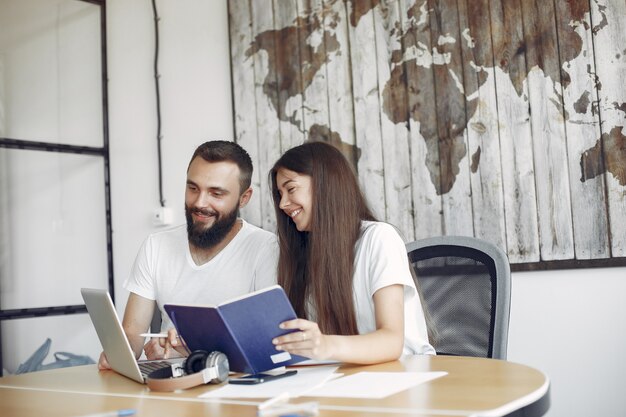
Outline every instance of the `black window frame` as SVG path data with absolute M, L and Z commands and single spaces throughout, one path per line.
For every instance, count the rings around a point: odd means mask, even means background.
M 108 124 L 108 84 L 107 61 L 106 14 L 106 0 L 74 0 L 81 2 L 93 4 L 100 7 L 101 78 L 102 102 L 103 142 L 101 147 L 80 146 L 27 140 L 14 138 L 0 137 L 0 148 L 65 153 L 80 155 L 101 156 L 104 162 L 104 180 L 106 231 L 107 247 L 108 289 L 115 303 L 112 243 L 110 180 L 109 129 Z M 84 304 L 3 310 L 0 304 L 0 322 L 17 319 L 56 316 L 88 312 Z M 1 348 L 2 334 L 0 330 L 0 376 L 3 372 L 2 347 Z

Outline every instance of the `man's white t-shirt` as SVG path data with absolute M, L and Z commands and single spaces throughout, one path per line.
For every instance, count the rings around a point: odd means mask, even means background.
M 361 230 L 362 234 L 355 246 L 355 268 L 353 282 L 354 299 L 357 325 L 360 334 L 376 331 L 375 314 L 373 296 L 377 290 L 395 284 L 400 284 L 404 286 L 404 318 L 405 336 L 403 354 L 435 354 L 435 349 L 429 344 L 426 324 L 420 299 L 411 273 L 405 244 L 395 228 L 389 224 L 381 222 L 362 221 Z
M 277 274 L 278 244 L 274 234 L 241 220 L 244 225 L 230 243 L 208 262 L 200 266 L 196 265 L 191 256 L 186 225 L 151 234 L 144 242 L 137 256 L 130 275 L 124 284 L 124 288 L 147 299 L 156 300 L 162 315 L 162 332 L 174 326 L 163 309 L 163 304 L 192 304 L 215 305 L 233 298 L 276 284 Z

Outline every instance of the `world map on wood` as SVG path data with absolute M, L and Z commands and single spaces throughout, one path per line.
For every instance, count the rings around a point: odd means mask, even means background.
M 504 247 L 513 263 L 548 260 L 623 257 L 626 252 L 626 60 L 626 4 L 620 0 L 564 1 L 540 3 L 523 0 L 432 1 L 260 0 L 237 2 L 230 1 L 231 47 L 237 140 L 249 150 L 261 172 L 254 180 L 261 200 L 247 212 L 261 226 L 273 227 L 273 214 L 265 172 L 283 151 L 306 140 L 326 140 L 339 146 L 355 167 L 368 198 L 378 216 L 400 227 L 407 240 L 442 234 L 474 235 Z

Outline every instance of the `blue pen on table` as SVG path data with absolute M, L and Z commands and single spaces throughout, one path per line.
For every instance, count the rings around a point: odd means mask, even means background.
M 127 417 L 136 414 L 136 410 L 134 409 L 121 409 L 115 411 L 105 412 L 90 414 L 82 416 L 80 417 Z

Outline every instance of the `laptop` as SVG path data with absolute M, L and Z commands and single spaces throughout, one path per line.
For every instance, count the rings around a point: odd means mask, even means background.
M 168 367 L 176 363 L 181 363 L 185 358 L 179 358 L 167 360 L 145 361 L 137 361 L 123 330 L 122 325 L 118 317 L 113 303 L 107 290 L 85 288 L 81 288 L 81 293 L 90 317 L 109 363 L 113 370 L 140 383 L 144 383 L 147 376 L 150 372 L 163 367 Z

